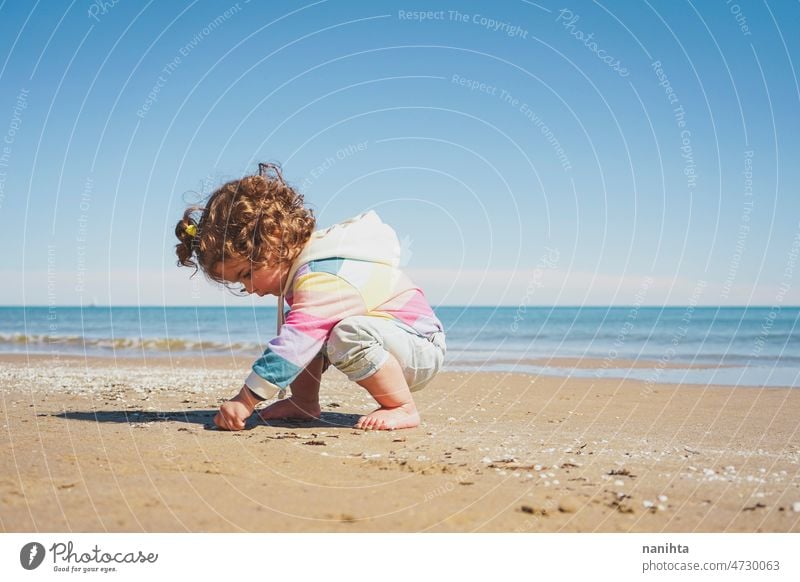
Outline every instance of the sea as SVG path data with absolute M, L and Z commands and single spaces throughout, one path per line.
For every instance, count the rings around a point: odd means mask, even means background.
M 611 307 L 533 307 L 447 306 L 434 309 L 445 327 L 447 347 L 445 369 L 465 372 L 504 372 L 563 377 L 636 379 L 650 384 L 665 383 L 759 387 L 800 387 L 800 307 L 617 306 Z M 258 356 L 275 333 L 275 308 L 270 306 L 202 307 L 78 307 L 44 306 L 40 307 L 0 307 L 0 353 L 98 356 L 112 358 L 170 357 L 239 354 Z M 572 366 L 566 359 L 582 359 L 581 367 Z

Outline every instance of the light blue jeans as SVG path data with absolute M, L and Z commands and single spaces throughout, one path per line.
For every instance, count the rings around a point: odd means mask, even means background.
M 393 319 L 371 316 L 351 316 L 340 321 L 332 330 L 322 350 L 328 362 L 346 375 L 350 381 L 358 382 L 371 376 L 383 366 L 391 353 L 399 362 L 411 391 L 418 391 L 430 382 L 442 368 L 446 351 L 445 332 L 436 332 L 429 338 L 424 336 L 406 324 Z

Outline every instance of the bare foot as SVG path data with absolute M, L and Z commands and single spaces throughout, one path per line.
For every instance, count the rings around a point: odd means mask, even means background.
M 356 424 L 355 428 L 367 430 L 391 430 L 417 427 L 420 423 L 420 417 L 415 405 L 411 402 L 401 406 L 392 408 L 381 407 L 367 415 L 361 417 Z
M 293 396 L 288 398 L 282 399 L 269 405 L 258 413 L 262 420 L 277 419 L 297 419 L 310 420 L 319 419 L 321 414 L 320 406 L 318 402 L 300 402 Z

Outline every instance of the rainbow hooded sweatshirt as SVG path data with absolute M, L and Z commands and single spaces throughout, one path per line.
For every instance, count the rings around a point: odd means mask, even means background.
M 283 391 L 320 352 L 334 326 L 348 316 L 365 315 L 399 320 L 426 337 L 444 328 L 421 291 L 400 269 L 400 245 L 395 231 L 381 220 L 373 210 L 314 233 L 290 267 L 285 287 L 278 300 L 278 335 L 270 341 L 261 357 L 256 360 L 244 384 L 256 395 L 264 399 L 270 398 L 278 391 Z M 291 308 L 284 320 L 284 300 Z

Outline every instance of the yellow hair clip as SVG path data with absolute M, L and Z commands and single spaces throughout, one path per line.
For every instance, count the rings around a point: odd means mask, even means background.
M 185 229 L 186 233 L 193 237 L 197 236 L 197 227 L 195 224 L 191 224 L 185 227 Z

